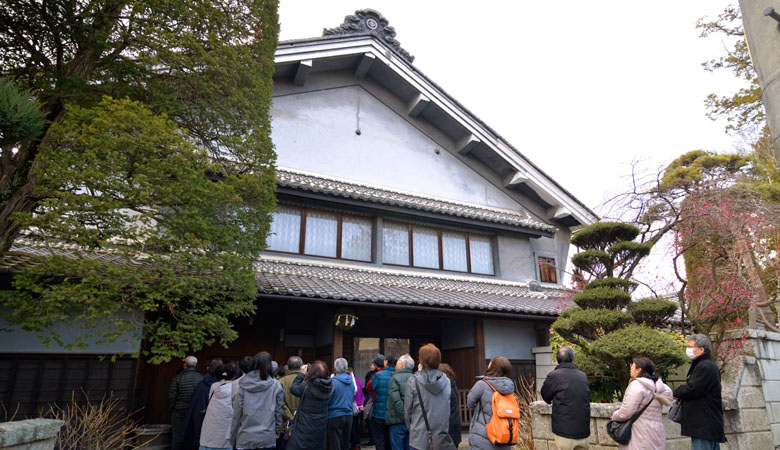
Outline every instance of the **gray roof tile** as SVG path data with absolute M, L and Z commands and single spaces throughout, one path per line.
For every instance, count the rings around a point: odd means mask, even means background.
M 299 171 L 286 168 L 278 168 L 276 173 L 277 183 L 281 186 L 355 199 L 370 202 L 386 204 L 454 216 L 539 230 L 554 233 L 555 227 L 534 218 L 528 212 L 521 210 L 511 210 L 471 204 L 390 189 L 382 187 L 370 186 L 358 183 Z

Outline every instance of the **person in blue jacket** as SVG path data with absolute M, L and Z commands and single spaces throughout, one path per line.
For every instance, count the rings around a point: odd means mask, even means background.
M 357 388 L 351 376 L 346 373 L 348 366 L 347 360 L 343 358 L 339 358 L 334 361 L 333 391 L 330 397 L 328 405 L 328 420 L 327 427 L 331 450 L 349 450 L 352 426 L 354 396 Z
M 375 374 L 369 383 L 366 391 L 374 393 L 374 403 L 372 413 L 372 426 L 371 433 L 376 446 L 376 450 L 387 450 L 389 447 L 388 431 L 390 431 L 385 423 L 385 418 L 388 399 L 388 393 L 389 381 L 395 370 L 395 366 L 397 362 L 395 355 L 389 354 L 385 358 L 383 370 Z

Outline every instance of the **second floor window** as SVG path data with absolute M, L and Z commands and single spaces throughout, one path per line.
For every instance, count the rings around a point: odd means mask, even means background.
M 557 271 L 556 267 L 555 258 L 549 257 L 544 257 L 540 256 L 538 259 L 538 263 L 540 280 L 538 281 L 549 283 L 557 283 Z
M 394 222 L 385 221 L 382 231 L 383 251 L 383 260 L 385 264 L 409 266 L 490 275 L 494 274 L 491 239 L 486 236 Z
M 284 205 L 280 205 L 273 215 L 270 234 L 267 240 L 267 250 L 316 256 L 363 261 L 370 261 L 372 253 L 372 222 L 371 218 L 313 209 Z

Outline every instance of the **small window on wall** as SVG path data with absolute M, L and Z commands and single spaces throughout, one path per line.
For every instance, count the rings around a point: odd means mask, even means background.
M 414 225 L 385 221 L 382 229 L 383 243 L 383 263 L 391 265 L 399 265 L 458 272 L 494 275 L 491 237 Z
M 371 261 L 373 222 L 371 218 L 314 209 L 284 205 L 280 205 L 273 215 L 270 234 L 267 240 L 267 250 L 281 252 L 362 261 Z
M 538 256 L 538 263 L 540 280 L 539 281 L 547 283 L 557 283 L 557 270 L 555 260 L 556 259 L 552 257 Z

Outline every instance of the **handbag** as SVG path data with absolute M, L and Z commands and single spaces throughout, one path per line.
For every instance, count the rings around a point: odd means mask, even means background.
M 372 399 L 368 399 L 364 404 L 363 415 L 365 420 L 370 420 L 371 418 L 372 413 L 373 409 L 373 401 Z
M 450 435 L 446 433 L 441 433 L 436 435 L 432 435 L 426 412 L 421 394 L 421 387 L 417 378 L 413 377 L 415 381 L 418 396 L 422 410 L 422 414 L 426 427 L 429 444 L 429 448 L 432 450 L 457 450 L 455 445 Z
M 632 416 L 632 418 L 626 421 L 617 421 L 611 420 L 607 423 L 606 428 L 607 432 L 613 440 L 622 445 L 628 445 L 631 439 L 632 425 L 641 415 L 645 410 L 655 399 L 651 395 L 651 400 L 640 410 Z
M 282 437 L 285 442 L 290 440 L 297 415 L 303 403 L 303 400 L 308 389 L 307 385 L 301 396 L 301 401 L 300 401 L 298 410 L 295 411 L 292 418 L 287 420 L 286 424 L 284 424 L 283 428 Z
M 667 415 L 670 421 L 677 423 L 682 423 L 682 409 L 680 400 L 675 400 L 670 407 Z

